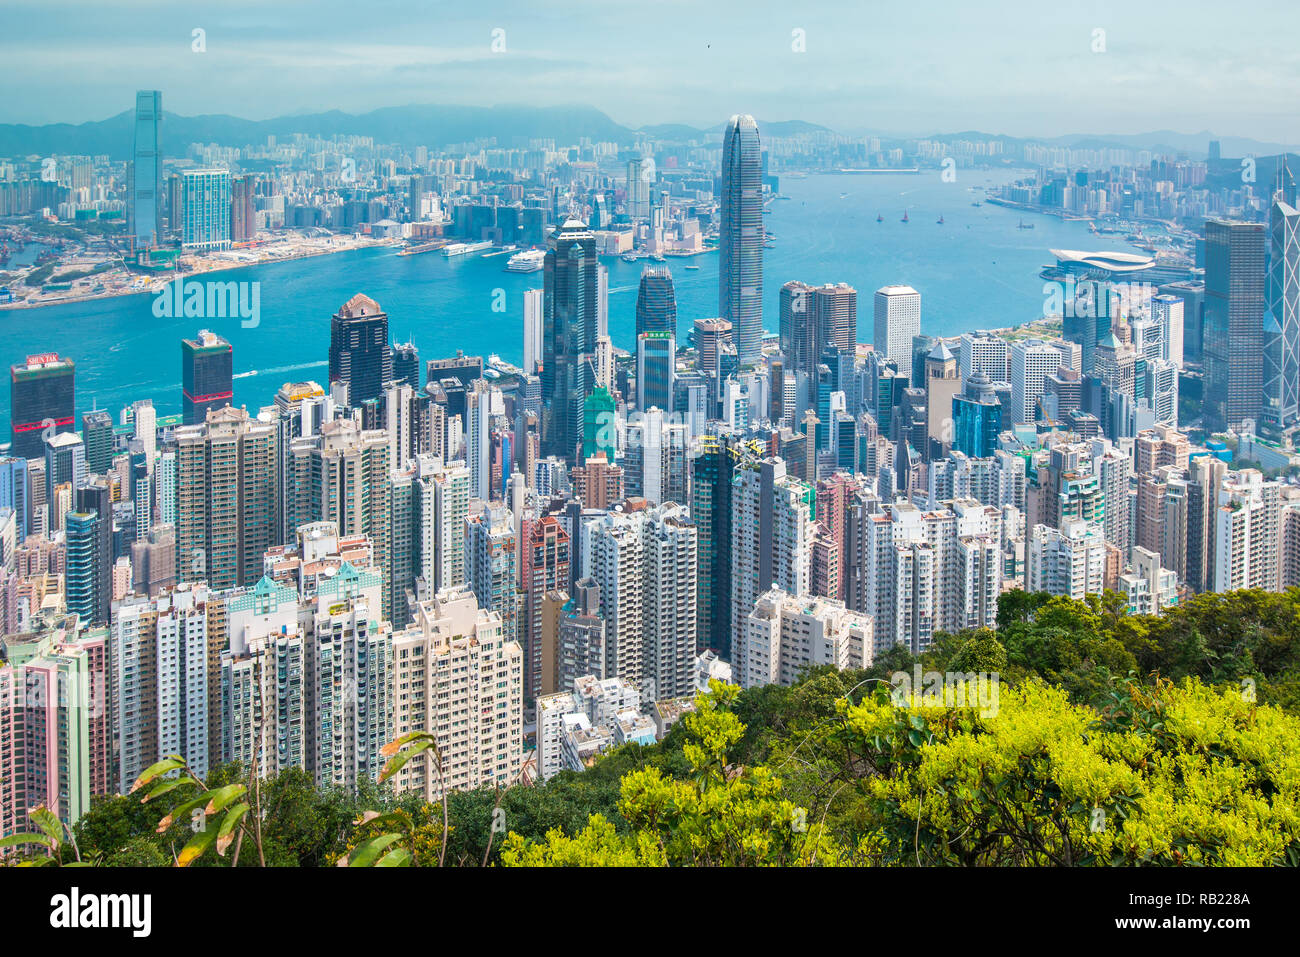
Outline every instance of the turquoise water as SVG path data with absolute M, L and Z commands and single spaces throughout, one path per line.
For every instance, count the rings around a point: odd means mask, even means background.
M 522 362 L 522 292 L 542 285 L 542 273 L 519 275 L 503 272 L 508 256 L 444 258 L 439 252 L 403 257 L 385 247 L 214 273 L 211 279 L 260 282 L 260 325 L 244 329 L 238 319 L 158 319 L 152 314 L 153 296 L 136 296 L 0 313 L 1 360 L 8 366 L 35 352 L 57 351 L 77 361 L 77 411 L 97 405 L 114 413 L 137 398 L 151 398 L 162 415 L 181 409 L 180 340 L 206 326 L 233 342 L 235 373 L 257 372 L 235 380 L 235 402 L 253 408 L 270 402 L 284 381 L 326 380 L 330 316 L 356 292 L 365 292 L 387 310 L 393 341 L 414 341 L 423 360 L 465 351 Z M 871 340 L 871 293 L 882 285 L 905 282 L 921 291 L 923 331 L 947 336 L 975 328 L 1010 326 L 1040 316 L 1044 297 L 1038 271 L 1051 260 L 1048 248 L 1103 249 L 1084 225 L 973 203 L 983 195 L 967 189 L 1012 179 L 1012 174 L 959 170 L 956 182 L 944 183 L 936 171 L 923 174 L 831 175 L 782 180 L 782 191 L 792 199 L 772 203 L 765 221 L 776 245 L 765 251 L 764 328 L 776 330 L 778 291 L 784 281 L 848 282 L 859 290 L 859 341 Z M 717 254 L 670 261 L 676 285 L 679 324 L 684 335 L 695 318 L 717 315 Z M 637 286 L 642 265 L 604 259 L 609 270 L 610 329 L 616 345 L 631 349 Z M 8 433 L 8 389 L 0 389 L 0 436 Z M 505 312 L 493 312 L 497 289 L 504 290 Z M 1036 229 L 1017 229 L 1022 218 Z M 688 260 L 702 268 L 685 271 Z M 910 223 L 899 222 L 906 208 Z

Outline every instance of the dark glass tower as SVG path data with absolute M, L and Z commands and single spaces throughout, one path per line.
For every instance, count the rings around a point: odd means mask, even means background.
M 68 611 L 78 614 L 84 622 L 94 625 L 109 624 L 112 596 L 112 502 L 107 480 L 98 479 L 76 490 L 74 510 L 66 515 L 66 599 Z
M 11 366 L 11 454 L 25 458 L 41 458 L 44 454 L 44 438 L 47 430 L 53 433 L 74 431 L 75 369 L 72 359 L 60 358 L 55 352 L 27 356 L 25 363 Z
M 129 229 L 137 244 L 154 245 L 162 234 L 163 165 L 159 131 L 162 116 L 160 91 L 139 91 L 136 96 L 134 120 L 134 135 L 133 158 L 129 168 L 130 186 L 128 203 Z
M 207 330 L 200 330 L 197 339 L 182 339 L 182 385 L 183 425 L 203 424 L 209 411 L 231 405 L 233 398 L 233 353 L 231 344 L 219 336 Z
M 597 331 L 597 259 L 594 235 L 581 220 L 571 219 L 553 233 L 548 242 L 544 275 L 543 364 L 541 379 L 543 409 L 541 445 L 542 456 L 556 455 L 573 462 L 582 437 L 583 403 L 594 384 L 594 350 Z
M 666 267 L 645 267 L 641 276 L 635 315 L 635 333 L 638 338 L 644 333 L 648 332 L 676 334 L 676 307 L 674 285 L 670 270 Z
M 405 382 L 418 392 L 420 388 L 420 371 L 418 351 L 412 343 L 395 344 L 392 349 L 393 382 Z
M 106 475 L 111 466 L 114 448 L 114 435 L 111 415 L 104 409 L 85 412 L 82 416 L 82 437 L 85 448 L 87 470 L 92 474 Z
M 762 191 L 762 157 L 758 130 L 752 115 L 736 115 L 729 120 L 724 139 L 721 174 L 719 309 L 720 317 L 731 322 L 741 365 L 756 363 L 761 358 L 762 330 L 762 267 L 764 238 Z
M 356 294 L 332 318 L 329 357 L 329 383 L 343 382 L 348 386 L 348 404 L 357 409 L 367 400 L 380 399 L 393 378 L 392 355 L 389 343 L 387 316 L 376 302 L 363 294 Z
M 1265 224 L 1241 221 L 1210 220 L 1206 224 L 1205 360 L 1206 374 L 1204 411 L 1212 427 L 1230 426 L 1259 418 L 1264 386 L 1265 239 Z

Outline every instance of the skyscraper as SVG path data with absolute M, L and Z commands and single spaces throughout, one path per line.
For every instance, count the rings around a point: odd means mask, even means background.
M 163 163 L 160 139 L 160 126 L 162 115 L 160 91 L 139 91 L 136 95 L 133 156 L 129 169 L 130 180 L 128 210 L 130 234 L 138 245 L 155 245 L 162 233 Z
M 529 375 L 536 375 L 541 364 L 544 350 L 543 343 L 543 290 L 535 289 L 524 291 L 523 342 L 524 362 L 523 369 Z
M 112 418 L 106 410 L 98 409 L 82 413 L 82 439 L 85 446 L 86 465 L 89 472 L 93 474 L 106 474 L 111 466 L 114 447 L 114 435 Z
M 1300 418 L 1300 212 L 1289 205 L 1279 196 L 1272 205 L 1270 219 L 1270 244 L 1264 320 L 1266 342 L 1263 417 L 1284 428 Z
M 90 624 L 105 625 L 109 623 L 112 598 L 111 582 L 113 509 L 107 479 L 97 479 L 76 490 L 74 510 L 66 515 L 66 598 L 68 611 L 78 614 L 82 620 Z
M 541 375 L 543 411 L 541 444 L 543 456 L 559 456 L 573 463 L 581 437 L 583 402 L 594 386 L 594 352 L 598 330 L 597 301 L 597 263 L 595 237 L 582 221 L 570 218 L 549 238 L 545 264 L 543 335 L 543 359 Z
M 763 221 L 762 184 L 762 157 L 758 129 L 752 115 L 735 115 L 729 120 L 724 137 L 721 175 L 719 291 L 719 314 L 732 324 L 740 363 L 748 366 L 759 361 L 763 336 L 762 317 L 762 275 L 765 232 Z
M 912 338 L 920 334 L 921 324 L 921 305 L 920 294 L 910 286 L 900 285 L 889 285 L 876 291 L 874 299 L 874 322 L 873 349 L 882 352 L 887 358 L 896 362 L 899 374 L 910 381 L 912 374 Z
M 414 343 L 400 343 L 392 346 L 392 383 L 404 382 L 418 393 L 420 389 L 420 367 L 418 351 Z
M 75 366 L 71 359 L 59 357 L 56 352 L 27 356 L 25 362 L 11 367 L 11 454 L 29 459 L 42 456 L 46 430 L 50 433 L 74 431 Z
M 203 251 L 229 249 L 231 242 L 231 179 L 229 171 L 224 169 L 198 169 L 185 171 L 182 177 L 183 217 L 182 244 L 185 248 Z
M 276 507 L 276 427 L 251 418 L 246 411 L 229 407 L 210 412 L 204 424 L 179 427 L 174 434 L 177 447 L 177 579 L 183 581 L 206 580 L 214 589 L 253 585 L 262 575 L 264 552 L 273 544 Z
M 200 330 L 196 339 L 182 339 L 182 389 L 183 425 L 199 424 L 205 421 L 208 411 L 230 405 L 233 398 L 233 353 L 231 344 L 221 337 L 207 330 Z
M 636 354 L 637 366 L 637 409 L 643 412 L 653 406 L 667 412 L 672 412 L 675 371 L 675 337 L 671 331 L 638 333 Z
M 1204 348 L 1206 371 L 1204 411 L 1209 425 L 1216 427 L 1236 425 L 1259 416 L 1263 392 L 1263 320 L 1265 309 L 1265 237 L 1264 224 L 1232 220 L 1211 220 L 1206 223 L 1206 283 Z
M 653 267 L 647 266 L 641 274 L 635 313 L 635 333 L 638 337 L 647 332 L 665 332 L 675 335 L 677 322 L 675 294 L 671 271 L 666 267 Z
M 329 357 L 329 383 L 342 382 L 347 385 L 349 406 L 356 408 L 368 400 L 379 400 L 393 379 L 392 356 L 389 341 L 387 316 L 374 300 L 363 294 L 356 294 L 332 318 Z

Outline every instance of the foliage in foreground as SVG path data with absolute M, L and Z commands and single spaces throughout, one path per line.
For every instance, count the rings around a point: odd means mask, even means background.
M 576 863 L 661 864 L 1297 864 L 1297 714 L 1300 710 L 1300 589 L 1277 594 L 1251 591 L 1199 596 L 1159 617 L 1127 616 L 1112 594 L 1083 602 L 1013 591 L 1000 599 L 998 629 L 937 636 L 934 647 L 919 659 L 893 648 L 866 671 L 811 670 L 796 686 L 717 691 L 657 745 L 617 748 L 582 774 L 562 773 L 543 785 L 453 793 L 443 807 L 369 783 L 357 793 L 315 787 L 307 773 L 293 768 L 258 783 L 234 765 L 162 790 L 181 770 L 162 771 L 144 794 L 101 799 L 74 828 L 61 827 L 44 809 L 33 809 L 34 832 L 7 840 L 9 862 L 151 866 L 174 865 L 197 839 L 189 866 L 454 865 Z M 892 671 L 926 670 L 999 673 L 999 712 L 892 707 L 882 686 Z M 196 836 L 184 805 L 204 796 L 213 809 Z M 422 745 L 437 754 L 432 741 L 412 741 L 390 748 L 394 760 Z M 238 815 L 218 853 L 222 825 L 234 808 Z M 219 813 L 212 792 L 232 795 Z

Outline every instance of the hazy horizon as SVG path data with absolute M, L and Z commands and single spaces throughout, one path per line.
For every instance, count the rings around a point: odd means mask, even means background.
M 39 125 L 103 120 L 124 111 L 136 89 L 162 89 L 167 111 L 183 115 L 225 114 L 253 120 L 334 110 L 355 114 L 406 104 L 592 106 L 632 129 L 666 122 L 709 128 L 739 110 L 770 121 L 801 119 L 843 132 L 911 136 L 966 130 L 1048 138 L 1068 134 L 1127 135 L 1163 130 L 1247 138 L 1282 144 L 1300 142 L 1294 104 L 1300 96 L 1300 54 L 1289 41 L 1300 15 L 1281 0 L 1250 7 L 1251 17 L 1213 3 L 1170 4 L 1164 11 L 1101 1 L 1090 10 L 1054 9 L 1045 20 L 1041 3 L 1007 0 L 994 12 L 951 2 L 882 9 L 847 3 L 814 9 L 766 0 L 723 7 L 671 0 L 641 7 L 576 0 L 559 9 L 509 0 L 492 12 L 374 0 L 361 9 L 338 0 L 284 0 L 273 7 L 251 0 L 178 6 L 165 0 L 94 3 L 84 0 L 13 0 L 0 11 L 0 47 L 14 85 L 0 107 L 0 122 Z M 194 52 L 193 30 L 203 30 L 204 52 Z

